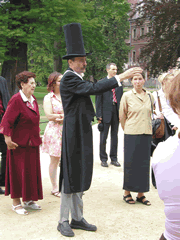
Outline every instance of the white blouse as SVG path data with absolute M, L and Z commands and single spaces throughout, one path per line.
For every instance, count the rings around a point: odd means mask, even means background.
M 166 97 L 165 99 L 165 95 L 162 89 L 162 88 L 158 91 L 158 95 L 160 98 L 160 100 L 162 108 L 162 113 L 167 120 L 174 126 L 178 127 L 179 129 L 180 125 L 180 120 L 177 114 L 175 113 L 174 112 L 171 107 L 168 103 Z M 153 93 L 154 99 L 155 109 L 156 107 L 155 111 L 157 115 L 160 114 L 159 106 L 157 97 L 157 93 L 155 90 Z

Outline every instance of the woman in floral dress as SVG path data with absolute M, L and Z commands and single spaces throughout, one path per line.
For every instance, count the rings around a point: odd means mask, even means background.
M 63 108 L 60 95 L 60 83 L 62 76 L 62 74 L 57 72 L 53 72 L 49 77 L 48 79 L 48 83 L 47 90 L 51 92 L 49 93 L 44 97 L 43 106 L 46 116 L 49 120 L 49 122 L 46 127 L 44 134 L 42 148 L 42 152 L 48 153 L 50 156 L 49 174 L 52 185 L 52 187 L 51 194 L 57 197 L 61 197 L 58 189 L 57 178 L 57 170 L 59 165 L 61 153 L 61 142 L 62 136 L 63 120 L 64 116 L 63 112 Z

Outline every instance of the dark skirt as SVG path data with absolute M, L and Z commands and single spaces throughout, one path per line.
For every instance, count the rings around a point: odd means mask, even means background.
M 128 191 L 137 192 L 148 192 L 149 190 L 149 181 L 150 163 L 151 145 L 152 135 L 143 134 L 141 135 L 133 135 L 125 134 L 124 137 L 124 182 L 123 189 Z
M 5 195 L 8 196 L 7 195 L 11 194 L 11 198 L 22 198 L 23 201 L 27 201 L 32 200 L 36 201 L 39 199 L 43 199 L 42 187 L 41 176 L 40 160 L 39 147 L 33 147 L 27 146 L 29 147 L 19 147 L 14 150 L 7 150 L 6 169 Z

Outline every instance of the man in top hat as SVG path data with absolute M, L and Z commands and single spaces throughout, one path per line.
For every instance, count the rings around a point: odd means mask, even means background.
M 117 167 L 120 167 L 120 163 L 118 162 L 117 155 L 118 138 L 119 116 L 119 111 L 120 101 L 123 94 L 123 86 L 119 86 L 117 87 L 97 96 L 96 101 L 96 116 L 98 120 L 99 123 L 103 122 L 103 128 L 101 132 L 100 130 L 100 154 L 101 166 L 104 167 L 108 167 L 108 162 L 107 164 L 108 157 L 106 151 L 106 141 L 108 136 L 109 128 L 110 126 L 111 128 L 111 135 L 110 142 L 111 140 L 110 147 L 110 152 L 111 164 Z M 115 63 L 109 63 L 106 67 L 107 75 L 108 73 L 107 78 L 113 78 L 117 73 L 117 67 Z
M 61 194 L 60 219 L 57 228 L 61 233 L 62 235 L 70 237 L 74 236 L 74 233 L 72 229 L 81 229 L 89 231 L 95 231 L 97 230 L 96 226 L 88 223 L 83 217 L 83 203 L 82 198 L 83 192 L 89 189 L 91 183 L 93 167 L 93 154 L 92 131 L 91 122 L 94 118 L 95 114 L 93 106 L 90 97 L 90 95 L 100 94 L 121 85 L 121 81 L 127 78 L 133 77 L 135 73 L 143 72 L 141 68 L 130 69 L 123 73 L 110 79 L 105 79 L 96 83 L 84 81 L 81 74 L 85 72 L 86 66 L 86 52 L 85 54 L 83 39 L 81 29 L 81 25 L 78 23 L 64 25 L 64 30 L 67 50 L 67 54 L 62 58 L 68 60 L 69 67 L 64 74 L 61 80 L 60 86 L 60 90 L 64 112 L 62 143 L 60 181 L 59 183 Z M 72 222 L 69 225 L 69 215 L 71 211 Z

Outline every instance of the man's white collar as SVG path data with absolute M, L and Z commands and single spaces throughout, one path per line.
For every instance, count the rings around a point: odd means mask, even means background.
M 63 75 L 67 73 L 67 72 L 71 72 L 75 74 L 81 78 L 83 80 L 82 76 L 73 70 L 74 71 L 70 70 L 66 70 L 64 74 Z

